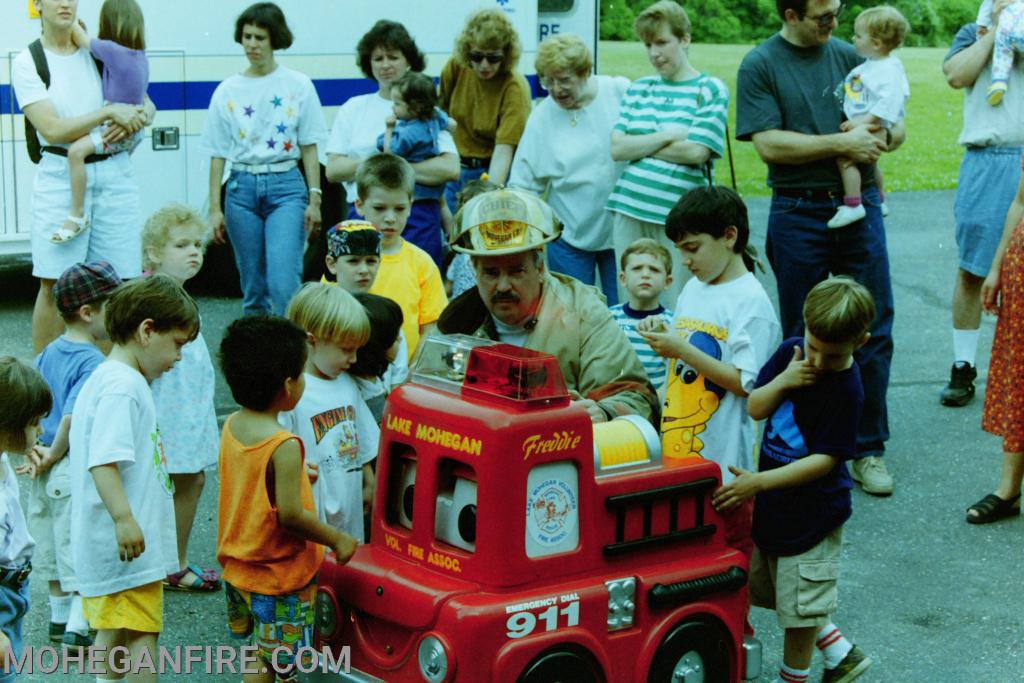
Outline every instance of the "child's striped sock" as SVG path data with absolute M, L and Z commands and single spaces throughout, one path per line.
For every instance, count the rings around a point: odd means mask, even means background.
M 836 626 L 830 622 L 823 627 L 817 634 L 816 645 L 823 655 L 826 669 L 832 669 L 838 666 L 852 649 L 853 645 L 844 637 Z
M 796 669 L 788 667 L 784 662 L 780 668 L 778 677 L 775 683 L 808 683 L 810 673 L 810 669 Z

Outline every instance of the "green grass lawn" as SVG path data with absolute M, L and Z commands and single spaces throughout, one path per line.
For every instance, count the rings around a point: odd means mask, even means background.
M 946 50 L 938 48 L 905 48 L 897 52 L 906 70 L 912 92 L 907 109 L 908 140 L 897 152 L 884 156 L 881 162 L 888 192 L 955 188 L 962 151 L 956 142 L 962 122 L 962 93 L 949 88 L 941 71 L 941 63 Z M 731 93 L 729 124 L 734 131 L 736 76 L 740 62 L 752 46 L 695 44 L 690 49 L 690 59 L 694 66 L 724 80 Z M 602 42 L 599 48 L 599 73 L 625 76 L 632 79 L 653 73 L 641 43 Z M 767 195 L 766 168 L 757 156 L 751 143 L 733 140 L 732 144 L 739 192 L 748 196 Z M 724 184 L 730 182 L 728 161 L 722 158 L 717 165 L 718 180 Z

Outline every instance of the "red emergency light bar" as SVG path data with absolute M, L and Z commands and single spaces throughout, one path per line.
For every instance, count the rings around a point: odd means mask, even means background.
M 556 358 L 552 355 L 508 344 L 496 344 L 473 348 L 469 356 L 462 388 L 464 395 L 515 402 L 519 407 L 535 407 L 569 404 L 569 395 Z

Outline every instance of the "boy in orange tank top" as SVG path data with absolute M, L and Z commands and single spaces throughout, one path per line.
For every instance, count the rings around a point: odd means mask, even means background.
M 305 388 L 303 370 L 307 355 L 306 332 L 285 319 L 268 316 L 249 316 L 232 322 L 220 346 L 220 364 L 233 396 L 242 408 L 228 419 L 223 429 L 219 459 L 220 479 L 217 554 L 226 584 L 228 620 L 232 634 L 258 648 L 263 671 L 243 675 L 247 683 L 294 680 L 296 654 L 300 648 L 311 647 L 317 573 L 323 558 L 322 545 L 332 549 L 342 564 L 352 556 L 358 543 L 349 535 L 319 521 L 314 509 L 311 480 L 316 470 L 304 466 L 304 451 L 300 439 L 277 424 L 277 413 L 295 408 Z

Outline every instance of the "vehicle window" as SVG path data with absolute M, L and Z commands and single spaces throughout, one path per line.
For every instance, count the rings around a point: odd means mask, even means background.
M 476 542 L 477 498 L 477 483 L 474 471 L 468 466 L 449 459 L 445 459 L 439 462 L 438 490 L 436 498 L 435 533 L 436 539 L 471 553 L 475 551 Z
M 573 461 L 558 461 L 538 465 L 531 470 L 527 478 L 526 497 L 526 535 L 525 539 L 526 555 L 531 558 L 548 556 L 575 550 L 579 543 L 578 513 L 579 509 L 578 490 L 578 471 Z
M 576 0 L 538 0 L 538 13 L 541 14 L 569 12 L 574 6 Z
M 391 526 L 403 527 L 411 531 L 413 523 L 413 503 L 416 475 L 416 451 L 408 445 L 397 442 L 392 442 L 388 456 L 390 478 L 387 504 L 385 510 L 385 520 Z

